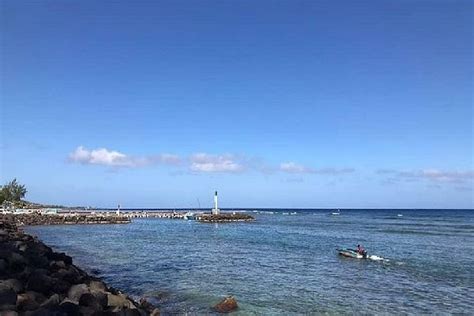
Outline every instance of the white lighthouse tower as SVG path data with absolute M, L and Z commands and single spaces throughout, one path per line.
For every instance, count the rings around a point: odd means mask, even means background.
M 218 198 L 217 191 L 215 191 L 214 200 L 214 208 L 212 209 L 212 213 L 213 215 L 217 215 L 220 214 L 220 211 L 218 207 Z

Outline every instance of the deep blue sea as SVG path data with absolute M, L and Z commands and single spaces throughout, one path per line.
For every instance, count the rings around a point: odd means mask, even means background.
M 250 223 L 208 224 L 193 221 L 160 219 L 137 219 L 128 225 L 40 226 L 26 228 L 27 232 L 35 235 L 58 251 L 63 251 L 74 257 L 75 263 L 87 271 L 98 273 L 107 283 L 136 297 L 148 296 L 159 305 L 163 314 L 212 314 L 210 307 L 226 295 L 235 295 L 240 307 L 234 315 L 255 315 L 340 314 L 365 313 L 371 314 L 474 313 L 474 210 L 341 210 L 339 215 L 331 215 L 331 210 L 262 210 L 248 212 L 256 217 L 256 222 Z M 371 253 L 388 259 L 379 262 L 345 258 L 338 255 L 336 247 L 355 247 L 359 242 Z

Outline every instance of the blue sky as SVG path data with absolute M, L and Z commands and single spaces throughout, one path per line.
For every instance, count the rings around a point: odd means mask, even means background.
M 111 207 L 119 203 L 124 207 L 184 207 L 211 206 L 213 190 L 219 190 L 222 207 L 316 207 L 473 208 L 473 22 L 471 1 L 362 1 L 358 3 L 323 1 L 21 1 L 3 0 L 1 4 L 1 183 L 16 177 L 29 188 L 28 199 L 36 202 Z

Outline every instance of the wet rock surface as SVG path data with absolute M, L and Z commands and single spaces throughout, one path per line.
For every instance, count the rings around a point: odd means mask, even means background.
M 214 311 L 221 313 L 228 313 L 236 310 L 237 308 L 238 310 L 238 305 L 236 299 L 232 296 L 230 296 L 225 298 L 213 307 Z
M 23 215 L 19 218 L 15 215 L 0 215 L 0 315 L 159 315 L 159 311 L 156 307 L 143 299 L 138 303 L 120 291 L 109 287 L 97 277 L 91 276 L 79 268 L 73 265 L 72 258 L 63 253 L 57 253 L 37 239 L 24 233 L 18 228 L 17 224 L 25 224 L 32 225 L 33 218 L 26 219 L 27 215 Z M 41 219 L 39 223 L 44 223 L 44 218 L 35 216 Z

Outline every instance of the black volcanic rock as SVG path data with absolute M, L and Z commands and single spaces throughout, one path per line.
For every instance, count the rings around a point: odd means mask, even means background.
M 8 215 L 0 214 L 0 315 L 34 315 L 38 316 L 49 315 L 159 315 L 159 310 L 147 304 L 146 309 L 119 291 L 108 286 L 98 278 L 90 275 L 74 265 L 72 258 L 64 253 L 57 253 L 36 238 L 25 234 L 17 228 L 15 222 L 29 225 L 67 223 L 81 223 L 88 222 L 95 223 L 126 222 L 119 219 L 114 220 L 103 217 L 90 218 L 84 215 L 67 217 L 63 216 L 43 216 L 38 214 L 24 215 Z
M 0 305 L 16 305 L 17 299 L 17 295 L 14 290 L 8 287 L 0 286 Z
M 54 284 L 53 278 L 47 275 L 47 270 L 41 269 L 36 269 L 31 273 L 29 278 L 28 279 L 26 286 L 27 289 L 30 290 L 45 294 L 49 294 L 49 293 L 52 288 Z
M 82 294 L 79 300 L 79 305 L 93 308 L 95 310 L 101 310 L 103 307 L 101 303 L 97 297 L 90 293 L 85 293 L 83 294 Z

